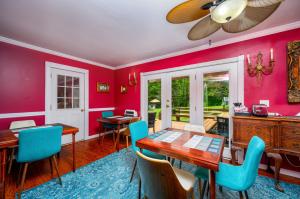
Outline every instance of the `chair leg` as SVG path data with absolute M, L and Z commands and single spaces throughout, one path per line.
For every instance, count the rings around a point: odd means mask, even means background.
M 199 192 L 200 196 L 203 190 L 201 189 L 203 189 L 202 184 L 201 178 L 198 178 L 199 188 Z
M 20 181 L 23 167 L 23 165 L 25 164 L 21 163 L 19 165 L 19 170 L 17 179 L 16 183 L 16 187 L 18 188 L 20 184 Z
M 200 199 L 203 199 L 204 197 L 205 192 L 207 184 L 207 180 L 204 180 L 202 191 L 200 195 Z
M 22 193 L 25 180 L 28 166 L 29 163 L 25 163 L 24 168 L 22 175 L 21 183 L 18 193 L 18 199 L 22 198 L 21 197 L 21 195 Z
M 223 192 L 223 187 L 221 186 L 219 186 L 219 191 L 222 192 Z
M 133 178 L 135 169 L 137 164 L 137 160 L 135 160 L 133 169 L 131 174 L 130 183 L 131 183 Z
M 239 195 L 240 199 L 244 199 L 243 194 L 243 192 L 241 191 L 239 191 Z
M 52 157 L 49 158 L 50 169 L 51 173 L 51 177 L 53 177 L 53 170 Z
M 16 148 L 12 148 L 11 151 L 9 162 L 8 169 L 7 173 L 10 174 L 12 166 L 13 160 L 15 149 Z
M 141 178 L 139 177 L 138 191 L 138 199 L 141 199 Z
M 247 190 L 245 191 L 244 192 L 246 199 L 249 199 L 248 195 Z
M 126 148 L 130 147 L 129 146 L 129 144 L 128 137 L 130 136 L 126 136 Z
M 180 159 L 179 165 L 179 169 L 183 168 L 182 167 L 182 161 Z
M 52 156 L 55 168 L 59 181 L 59 184 L 62 185 L 62 181 L 60 176 L 59 173 L 58 167 L 57 163 L 56 158 L 55 156 Z

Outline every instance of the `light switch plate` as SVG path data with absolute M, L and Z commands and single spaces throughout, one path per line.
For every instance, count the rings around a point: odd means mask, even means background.
M 267 106 L 268 108 L 269 106 L 269 100 L 260 100 L 260 104 L 263 104 Z

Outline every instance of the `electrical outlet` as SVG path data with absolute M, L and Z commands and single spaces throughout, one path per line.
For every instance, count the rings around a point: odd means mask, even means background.
M 269 106 L 269 100 L 260 100 L 260 104 L 263 104 L 267 106 L 268 108 Z

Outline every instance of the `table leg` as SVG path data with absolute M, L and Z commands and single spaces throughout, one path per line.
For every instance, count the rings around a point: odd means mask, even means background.
M 3 199 L 5 198 L 5 182 L 6 166 L 6 160 L 7 150 L 8 149 L 4 148 L 2 150 L 1 148 L 0 155 L 1 157 L 0 161 L 1 165 L 0 182 L 0 198 Z
M 72 134 L 72 142 L 73 156 L 73 172 L 75 172 L 76 168 L 76 161 L 75 146 L 76 142 L 75 138 L 75 134 Z
M 115 147 L 117 151 L 118 152 L 119 152 L 119 148 L 120 136 L 120 124 L 118 124 L 117 129 L 117 135 L 115 143 Z
M 211 170 L 209 170 L 209 181 L 210 195 L 210 199 L 215 199 L 216 197 L 216 193 L 215 189 L 216 185 L 215 178 L 215 171 Z

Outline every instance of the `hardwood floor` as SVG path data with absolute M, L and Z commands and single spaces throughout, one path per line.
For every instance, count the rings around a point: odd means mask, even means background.
M 99 144 L 98 139 L 94 139 L 80 142 L 76 143 L 76 148 L 77 168 L 83 166 L 96 160 L 103 157 L 115 152 L 113 146 L 112 137 L 106 136 L 104 140 L 103 144 Z M 43 160 L 30 164 L 28 168 L 28 172 L 24 188 L 29 189 L 39 185 L 48 181 L 52 179 L 50 169 L 49 160 Z M 60 174 L 62 175 L 72 171 L 72 145 L 67 145 L 62 148 L 59 160 L 58 161 Z M 18 166 L 15 162 L 12 169 L 11 174 L 7 176 L 6 191 L 6 198 L 15 198 L 15 192 L 17 191 L 16 184 L 17 177 L 18 173 Z M 300 179 L 292 177 L 281 175 L 280 179 L 287 182 L 294 183 L 300 185 Z M 260 169 L 259 174 L 264 176 L 271 177 L 273 176 L 265 171 L 261 170 Z M 120 145 L 120 149 L 125 148 L 125 140 L 121 140 Z M 56 177 L 55 172 L 54 173 L 54 177 Z

